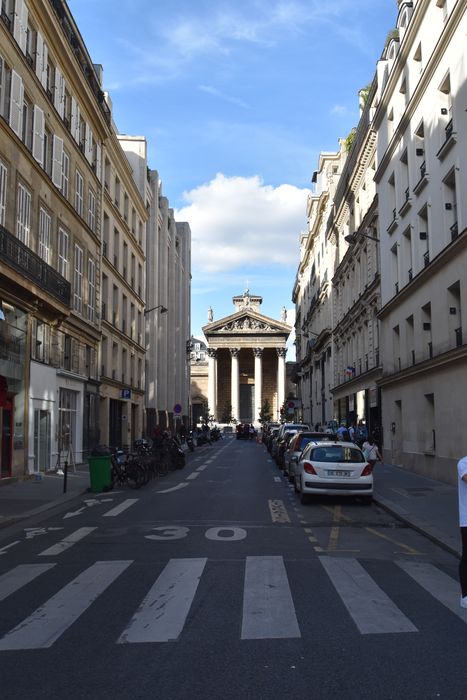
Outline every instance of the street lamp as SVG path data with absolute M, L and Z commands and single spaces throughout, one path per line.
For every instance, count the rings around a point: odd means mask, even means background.
M 345 241 L 350 244 L 354 244 L 360 236 L 374 241 L 379 243 L 379 238 L 375 237 L 363 232 L 364 231 L 360 231 L 353 233 L 346 236 L 344 238 Z
M 146 315 L 152 311 L 159 309 L 161 314 L 167 313 L 168 309 L 164 306 L 160 304 L 161 305 L 158 305 L 146 310 L 145 308 L 144 313 L 144 315 Z

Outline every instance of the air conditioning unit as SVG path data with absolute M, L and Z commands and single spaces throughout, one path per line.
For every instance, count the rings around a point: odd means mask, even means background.
M 427 232 L 423 231 L 420 231 L 419 236 L 421 241 L 422 240 L 427 240 Z
M 426 331 L 430 331 L 431 329 L 431 323 L 429 322 L 425 322 L 427 323 L 423 323 L 423 330 Z
M 449 211 L 452 210 L 452 203 L 448 202 L 446 202 L 445 205 L 445 209 Z
M 416 155 L 419 156 L 424 156 L 424 149 L 422 148 L 417 148 L 416 151 Z
M 441 115 L 445 116 L 448 115 L 448 109 L 446 108 L 441 108 Z

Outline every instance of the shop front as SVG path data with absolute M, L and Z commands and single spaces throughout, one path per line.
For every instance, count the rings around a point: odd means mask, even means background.
M 26 365 L 27 314 L 17 307 L 3 301 L 0 305 L 0 452 L 1 459 L 0 470 L 0 478 L 7 478 L 13 476 L 22 476 L 25 471 L 25 458 L 27 446 L 25 440 L 25 401 Z

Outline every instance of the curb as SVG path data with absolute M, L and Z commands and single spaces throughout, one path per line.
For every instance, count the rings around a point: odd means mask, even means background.
M 54 508 L 66 504 L 71 501 L 79 498 L 88 492 L 88 487 L 85 490 L 79 493 L 69 494 L 48 502 L 31 510 L 22 513 L 18 515 L 10 516 L 4 520 L 0 520 L 0 531 L 17 524 L 24 520 L 34 517 Z
M 446 541 L 443 537 L 442 533 L 438 534 L 430 530 L 430 526 L 424 521 L 414 517 L 403 514 L 389 501 L 377 495 L 373 494 L 373 501 L 384 510 L 406 525 L 410 527 L 429 540 L 449 553 L 460 559 L 461 555 L 457 548 Z

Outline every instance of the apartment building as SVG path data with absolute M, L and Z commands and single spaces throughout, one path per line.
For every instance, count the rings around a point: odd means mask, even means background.
M 100 363 L 100 397 L 101 441 L 112 446 L 131 446 L 137 438 L 142 436 L 144 428 L 145 362 L 145 340 L 144 329 L 146 224 L 148 219 L 149 191 L 147 186 L 146 143 L 144 138 L 117 135 L 114 129 L 112 134 L 105 144 L 103 165 L 102 288 L 102 333 Z
M 1 5 L 0 34 L 0 424 L 1 477 L 5 477 L 57 467 L 65 460 L 81 462 L 98 435 L 98 377 L 97 356 L 100 333 L 100 239 L 102 142 L 111 134 L 110 114 L 100 88 L 98 69 L 92 63 L 65 2 L 57 0 L 4 0 Z
M 336 244 L 335 268 L 332 274 L 334 378 L 332 390 L 335 420 L 356 425 L 363 423 L 369 431 L 379 430 L 381 421 L 380 394 L 377 383 L 381 374 L 379 346 L 379 326 L 377 316 L 380 305 L 380 273 L 378 227 L 378 203 L 374 178 L 376 166 L 376 135 L 372 123 L 375 107 L 377 79 L 359 93 L 361 114 L 358 125 L 351 135 L 350 151 L 343 168 L 334 198 L 333 211 L 327 222 L 327 234 Z
M 306 210 L 308 230 L 300 235 L 300 261 L 291 300 L 296 304 L 295 338 L 297 366 L 294 379 L 297 385 L 297 391 L 302 403 L 302 420 L 313 427 L 317 424 L 324 425 L 335 417 L 331 389 L 334 384 L 334 372 L 332 300 L 332 281 L 336 251 L 335 240 L 327 235 L 328 219 L 332 216 L 334 195 L 346 155 L 343 143 L 339 151 L 322 153 L 312 179 L 313 191 L 308 197 Z
M 190 381 L 191 266 L 191 231 L 188 223 L 175 221 L 173 210 L 169 206 L 168 199 L 162 195 L 162 183 L 156 170 L 150 170 L 149 177 L 152 194 L 146 252 L 147 256 L 146 365 L 146 398 L 147 430 L 149 435 L 157 424 L 175 430 L 179 422 L 188 425 L 191 416 Z
M 467 179 L 467 56 L 465 42 L 467 31 L 467 8 L 465 0 L 417 0 L 413 2 L 399 2 L 397 30 L 378 64 L 378 90 L 374 126 L 377 133 L 377 166 L 375 177 L 377 187 L 382 268 L 381 273 L 380 347 L 383 375 L 379 382 L 381 388 L 385 458 L 441 480 L 454 482 L 456 461 L 467 451 L 467 438 L 460 428 L 466 421 L 465 397 L 467 390 L 467 347 L 463 320 L 467 303 L 467 284 L 465 272 L 467 264 L 467 199 L 465 195 Z

